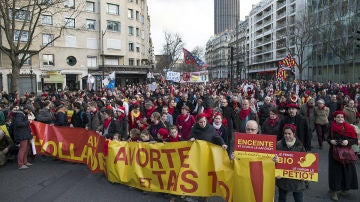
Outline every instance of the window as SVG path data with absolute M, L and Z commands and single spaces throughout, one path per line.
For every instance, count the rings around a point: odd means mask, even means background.
M 139 21 L 140 19 L 140 15 L 139 11 L 136 11 L 136 20 Z
M 87 23 L 86 21 L 87 25 L 87 29 L 91 30 L 95 30 L 95 23 L 96 21 L 91 19 L 87 19 Z
M 113 31 L 116 32 L 120 32 L 120 22 L 112 21 L 107 21 L 107 30 Z
M 41 0 L 40 3 L 41 4 L 52 4 L 52 0 Z
M 129 3 L 133 2 L 133 0 L 128 0 Z
M 26 58 L 24 62 L 24 65 L 31 65 L 31 57 L 30 59 L 29 54 L 26 54 L 25 57 Z M 19 60 L 21 60 L 24 54 L 22 53 L 21 52 L 18 56 Z
M 30 11 L 18 9 L 16 9 L 15 12 L 15 19 L 19 20 L 23 20 L 30 21 L 30 15 L 31 17 Z
M 109 4 L 108 2 L 107 7 L 107 13 L 110 14 L 117 15 L 121 14 L 119 12 L 119 5 L 113 4 Z
M 95 12 L 95 2 L 87 1 L 86 2 L 86 11 L 91 12 Z
M 136 0 L 136 4 L 140 3 L 138 2 L 140 1 Z
M 52 25 L 53 23 L 52 15 L 42 15 L 41 22 L 43 25 Z
M 129 19 L 133 19 L 133 9 L 128 9 L 128 17 Z
M 90 67 L 96 67 L 97 65 L 97 57 L 95 56 L 88 56 L 87 59 L 87 66 Z
M 69 8 L 75 8 L 75 0 L 65 0 L 64 3 L 64 7 Z
M 112 49 L 121 50 L 121 40 L 115 39 L 107 39 L 107 47 L 108 49 Z
M 133 58 L 129 58 L 129 66 L 134 66 L 134 59 Z
M 41 43 L 45 46 L 47 45 L 49 46 L 53 46 L 53 44 L 54 36 L 51 34 L 43 34 L 42 37 L 43 42 Z
M 119 61 L 118 58 L 114 57 L 106 57 L 104 61 L 105 65 L 119 65 Z
M 87 48 L 90 49 L 97 49 L 98 48 L 97 43 L 97 39 L 95 38 L 87 38 Z
M 144 24 L 144 15 L 142 15 L 141 18 L 141 23 Z
M 15 29 L 14 36 L 14 41 L 27 42 L 28 40 L 29 35 L 28 32 L 23 30 L 24 31 L 16 30 Z
M 138 60 L 140 59 L 136 60 L 136 65 L 139 66 L 140 66 L 140 60 Z
M 136 28 L 136 36 L 139 37 L 140 35 L 140 29 L 138 28 Z
M 52 54 L 43 54 L 43 65 L 54 65 L 54 55 Z
M 136 52 L 139 53 L 140 51 L 140 47 L 137 46 L 136 48 Z
M 70 28 L 75 28 L 75 19 L 73 18 L 65 18 L 65 27 Z
M 133 27 L 132 26 L 128 26 L 128 33 L 129 35 L 133 35 Z
M 133 52 L 134 50 L 134 44 L 130 42 L 129 45 L 129 51 Z

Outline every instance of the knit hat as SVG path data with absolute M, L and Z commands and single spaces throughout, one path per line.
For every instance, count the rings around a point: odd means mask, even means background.
M 121 106 L 117 108 L 116 111 L 123 113 L 125 113 L 125 107 L 123 106 Z
M 343 111 L 337 110 L 339 111 L 336 111 L 332 114 L 334 118 L 339 114 L 342 114 L 345 118 L 345 113 Z
M 295 103 L 290 103 L 288 104 L 287 104 L 286 108 L 289 109 L 290 108 L 294 108 L 299 109 L 299 106 Z
M 168 130 L 164 128 L 160 128 L 158 131 L 158 133 L 162 138 L 163 140 L 168 138 L 169 134 Z

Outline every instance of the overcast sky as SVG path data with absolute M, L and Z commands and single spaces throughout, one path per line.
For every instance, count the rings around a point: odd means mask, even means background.
M 164 43 L 164 31 L 175 33 L 179 33 L 182 37 L 184 43 L 185 43 L 184 47 L 190 51 L 192 51 L 194 47 L 199 46 L 203 47 L 205 50 L 206 43 L 213 34 L 214 32 L 214 4 L 213 0 L 148 0 L 148 3 L 151 27 L 151 35 L 156 55 L 162 53 L 162 46 Z M 240 20 L 244 20 L 246 15 L 248 15 L 253 4 L 260 2 L 260 0 L 240 0 Z

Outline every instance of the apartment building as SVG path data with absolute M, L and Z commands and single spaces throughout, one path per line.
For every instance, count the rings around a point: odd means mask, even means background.
M 263 0 L 253 7 L 249 15 L 249 63 L 247 69 L 248 76 L 251 78 L 264 79 L 271 79 L 274 75 L 279 61 L 286 57 L 289 52 L 288 48 L 293 52 L 295 48 L 295 41 L 291 41 L 288 37 L 287 33 L 294 30 L 296 15 L 296 10 L 303 10 L 303 1 L 289 0 Z M 293 75 L 289 72 L 290 77 L 295 78 L 295 75 Z
M 209 77 L 212 79 L 221 79 L 230 78 L 230 54 L 231 50 L 229 45 L 232 37 L 230 32 L 226 31 L 222 33 L 214 36 L 209 39 L 206 45 L 205 59 L 207 63 L 210 66 L 207 68 L 209 71 Z
M 20 71 L 19 86 L 20 94 L 31 91 L 39 93 L 43 91 L 52 91 L 67 88 L 71 90 L 78 89 L 86 89 L 87 74 L 92 74 L 96 79 L 95 86 L 100 89 L 102 79 L 114 71 L 116 75 L 116 85 L 124 85 L 128 83 L 141 81 L 146 79 L 146 75 L 152 67 L 150 28 L 150 18 L 148 14 L 147 0 L 129 0 L 125 1 L 113 0 L 67 0 L 62 3 L 66 11 L 60 14 L 55 11 L 43 13 L 37 26 L 38 34 L 32 41 L 32 48 L 37 49 L 48 43 L 49 46 L 25 62 Z M 10 89 L 11 62 L 5 53 L 0 52 L 0 87 L 7 93 Z M 59 38 L 51 42 L 57 35 L 61 23 L 65 28 Z M 26 43 L 29 37 L 25 35 L 20 42 Z M 0 34 L 2 44 L 6 43 L 6 39 Z M 21 22 L 24 18 L 18 17 L 17 21 Z

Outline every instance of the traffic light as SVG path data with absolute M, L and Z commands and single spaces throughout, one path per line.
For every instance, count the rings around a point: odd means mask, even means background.
M 360 48 L 360 30 L 357 30 L 356 33 L 356 47 L 359 48 Z

